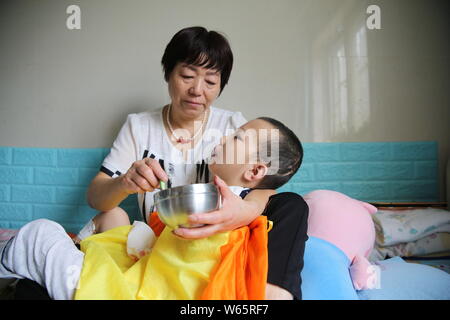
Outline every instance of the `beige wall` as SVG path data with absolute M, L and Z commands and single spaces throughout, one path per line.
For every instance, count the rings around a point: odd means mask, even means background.
M 282 120 L 298 134 L 304 142 L 365 141 L 413 141 L 435 140 L 439 142 L 441 194 L 445 194 L 444 179 L 450 141 L 449 48 L 449 1 L 427 0 L 366 1 L 362 0 L 229 0 L 225 1 L 101 0 L 92 1 L 42 0 L 2 0 L 0 6 L 0 146 L 49 147 L 109 147 L 127 114 L 157 107 L 168 102 L 167 89 L 162 77 L 160 59 L 165 46 L 175 32 L 185 26 L 200 25 L 223 32 L 230 40 L 235 56 L 235 63 L 229 84 L 215 106 L 242 111 L 247 118 L 268 115 Z M 66 25 L 66 7 L 74 3 L 81 7 L 81 30 L 67 30 Z M 381 30 L 368 30 L 365 26 L 368 4 L 378 4 L 381 9 Z

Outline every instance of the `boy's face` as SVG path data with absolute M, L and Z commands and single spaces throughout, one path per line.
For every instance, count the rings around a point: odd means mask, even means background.
M 211 156 L 211 162 L 209 168 L 213 174 L 217 175 L 230 185 L 246 185 L 251 175 L 254 173 L 258 166 L 266 166 L 258 161 L 258 148 L 260 143 L 266 143 L 267 136 L 270 136 L 270 131 L 274 129 L 272 125 L 264 120 L 257 119 L 248 122 L 241 127 L 233 134 L 222 138 L 220 144 L 215 147 Z

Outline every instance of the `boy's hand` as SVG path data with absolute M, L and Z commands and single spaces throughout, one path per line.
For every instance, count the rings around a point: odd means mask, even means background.
M 173 230 L 174 234 L 187 239 L 196 239 L 208 237 L 220 232 L 230 231 L 248 224 L 258 217 L 261 213 L 256 203 L 249 201 L 245 201 L 231 191 L 223 180 L 216 175 L 213 180 L 222 196 L 222 207 L 218 210 L 207 213 L 202 213 L 194 214 L 189 216 L 189 222 L 196 224 L 206 224 L 206 226 L 197 228 L 180 228 Z

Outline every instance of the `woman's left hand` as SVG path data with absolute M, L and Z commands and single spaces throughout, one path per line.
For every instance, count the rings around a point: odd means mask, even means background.
M 179 228 L 172 231 L 178 236 L 188 239 L 196 239 L 208 237 L 217 233 L 226 231 L 230 231 L 250 223 L 262 213 L 261 209 L 254 201 L 245 201 L 231 191 L 225 182 L 216 175 L 213 180 L 222 196 L 222 207 L 218 210 L 206 213 L 202 213 L 194 214 L 189 216 L 189 222 L 196 224 L 206 224 L 206 226 L 195 228 Z

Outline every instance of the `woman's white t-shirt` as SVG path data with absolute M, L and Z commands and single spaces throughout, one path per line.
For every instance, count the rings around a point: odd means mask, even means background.
M 103 162 L 101 171 L 114 178 L 126 173 L 134 162 L 147 157 L 156 158 L 171 179 L 172 187 L 195 183 L 205 183 L 213 180 L 208 168 L 208 160 L 214 147 L 219 143 L 222 136 L 231 134 L 238 128 L 247 122 L 241 112 L 235 112 L 211 107 L 206 127 L 201 140 L 189 152 L 187 160 L 184 159 L 181 151 L 173 146 L 165 130 L 162 117 L 162 108 L 151 111 L 128 115 L 127 119 L 114 142 L 110 152 Z M 148 219 L 148 214 L 153 211 L 153 194 L 159 190 L 138 195 L 138 201 L 140 210 L 144 218 Z

